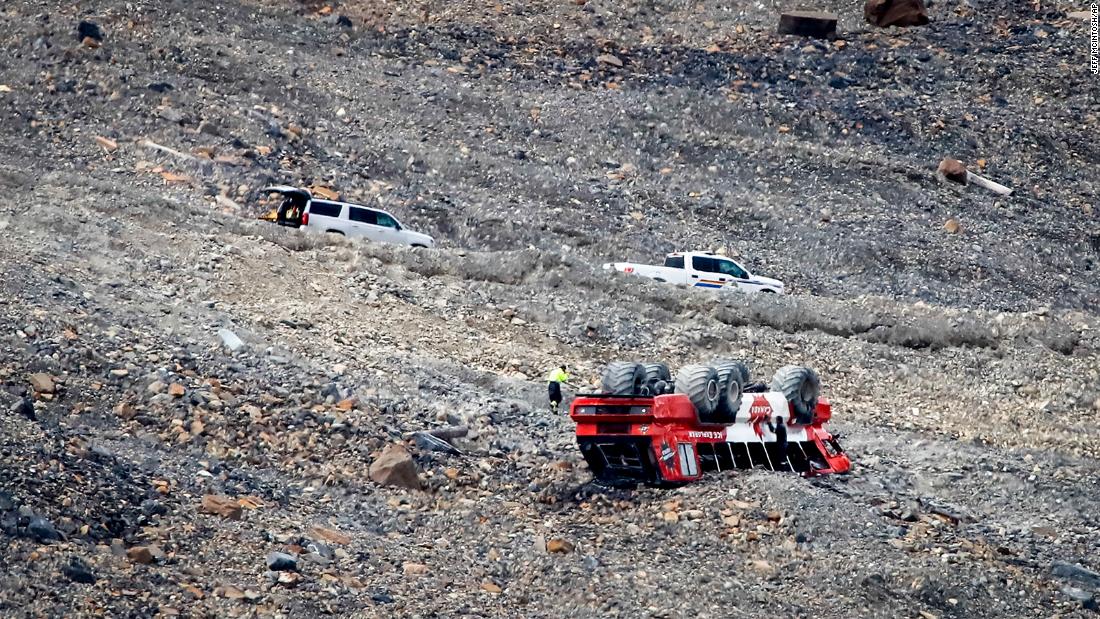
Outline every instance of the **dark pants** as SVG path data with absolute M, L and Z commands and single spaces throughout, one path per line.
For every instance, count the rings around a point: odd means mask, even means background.
M 556 409 L 562 400 L 562 394 L 560 382 L 548 382 L 548 394 L 552 407 Z
M 776 448 L 782 462 L 786 467 L 790 468 L 789 461 L 787 460 L 788 446 L 788 441 L 786 427 L 784 423 L 777 423 L 774 432 L 776 436 Z

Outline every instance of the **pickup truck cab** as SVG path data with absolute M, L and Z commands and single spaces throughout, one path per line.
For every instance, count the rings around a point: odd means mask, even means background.
M 285 199 L 269 218 L 284 226 L 309 229 L 352 237 L 364 237 L 373 241 L 429 248 L 435 245 L 434 239 L 428 235 L 408 230 L 391 214 L 382 210 L 357 204 L 316 198 L 306 189 L 286 186 L 272 186 L 261 189 L 262 193 L 279 193 Z
M 756 292 L 782 294 L 785 290 L 785 284 L 781 280 L 754 275 L 742 265 L 729 258 L 709 252 L 682 252 L 667 255 L 663 266 L 649 265 L 623 262 L 603 264 L 604 268 L 649 278 L 657 281 L 710 289 L 733 290 L 752 293 Z

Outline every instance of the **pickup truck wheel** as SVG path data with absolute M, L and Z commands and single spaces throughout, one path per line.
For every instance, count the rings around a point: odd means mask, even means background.
M 790 403 L 797 422 L 804 425 L 812 424 L 820 392 L 820 377 L 810 368 L 798 366 L 784 366 L 774 373 L 770 386 L 771 390 L 783 393 L 786 399 Z
M 678 372 L 675 383 L 675 389 L 677 393 L 686 394 L 694 406 L 699 423 L 715 423 L 714 415 L 719 403 L 721 392 L 717 371 L 713 367 L 698 365 L 690 365 L 684 367 Z
M 776 291 L 772 289 L 764 289 L 760 291 L 763 293 L 774 294 L 776 294 Z
M 646 382 L 646 372 L 644 367 L 639 363 L 616 361 L 608 364 L 601 377 L 601 388 L 604 393 L 614 395 L 639 395 Z
M 718 417 L 731 423 L 736 420 L 736 416 L 741 407 L 742 397 L 744 386 L 749 382 L 749 371 L 746 365 L 742 362 L 730 359 L 715 359 L 711 364 L 718 374 L 721 395 L 718 406 Z
M 426 249 L 427 247 L 426 245 L 420 244 L 412 244 L 411 247 L 416 248 L 422 248 Z
M 335 235 L 345 236 L 345 233 L 339 230 L 331 229 L 327 230 L 326 229 L 326 233 L 337 234 Z
M 645 372 L 645 384 L 649 389 L 650 395 L 660 395 L 671 380 L 671 375 L 668 366 L 663 363 L 647 363 L 642 365 Z

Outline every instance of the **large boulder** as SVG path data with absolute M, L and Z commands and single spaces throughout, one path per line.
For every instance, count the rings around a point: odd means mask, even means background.
M 926 8 L 922 0 L 866 0 L 864 8 L 864 15 L 867 22 L 879 27 L 899 26 L 900 27 L 919 26 L 928 24 L 929 20 Z
M 421 489 L 421 484 L 416 463 L 403 445 L 399 444 L 392 444 L 386 447 L 370 467 L 369 474 L 370 479 L 379 484 L 414 489 Z

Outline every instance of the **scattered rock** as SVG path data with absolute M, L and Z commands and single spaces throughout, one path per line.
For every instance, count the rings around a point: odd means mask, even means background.
M 55 384 L 52 376 L 45 373 L 34 373 L 27 378 L 29 382 L 36 393 L 45 394 L 53 394 L 55 391 Z
M 611 65 L 617 67 L 623 67 L 624 65 L 623 61 L 619 58 L 612 54 L 606 53 L 600 55 L 596 57 L 597 62 L 601 64 Z
M 350 18 L 343 14 L 335 14 L 335 13 L 325 17 L 322 21 L 325 23 L 346 28 L 352 28 L 354 24 Z
M 749 562 L 752 570 L 763 576 L 769 576 L 775 573 L 775 568 L 771 563 L 765 560 L 753 560 Z
M 266 563 L 269 569 L 273 571 L 298 571 L 297 558 L 290 554 L 283 552 L 272 552 L 267 557 Z
M 333 529 L 317 526 L 316 526 L 311 529 L 311 534 L 317 537 L 319 537 L 331 543 L 346 545 L 351 543 L 351 537 L 339 531 Z
M 461 451 L 456 448 L 450 443 L 427 432 L 416 432 L 413 436 L 415 444 L 418 448 L 424 451 L 433 451 L 446 453 L 454 455 L 461 455 Z
M 87 563 L 77 557 L 73 557 L 68 564 L 61 571 L 70 581 L 85 584 L 95 584 L 96 578 Z
M 36 516 L 31 518 L 27 526 L 27 533 L 38 541 L 43 542 L 57 541 L 63 539 L 62 535 L 54 526 L 51 522 L 41 517 Z
M 96 136 L 95 139 L 96 143 L 108 153 L 112 153 L 118 149 L 118 143 L 112 139 L 102 136 Z
M 493 594 L 498 594 L 502 593 L 503 589 L 497 584 L 491 581 L 486 581 L 482 583 L 481 588 L 486 591 Z
M 205 495 L 202 500 L 201 504 L 201 508 L 203 512 L 220 516 L 224 518 L 235 520 L 241 519 L 243 512 L 241 505 L 236 500 L 229 497 L 217 495 Z
M 77 40 L 82 42 L 88 39 L 90 39 L 100 43 L 103 39 L 103 34 L 98 24 L 92 21 L 79 21 L 77 28 Z
M 181 397 L 185 395 L 186 391 L 185 387 L 178 383 L 172 383 L 168 388 L 168 394 L 174 397 Z
M 1086 609 L 1094 611 L 1100 611 L 1100 604 L 1092 593 L 1073 587 L 1066 586 L 1062 589 L 1062 593 Z
M 168 508 L 160 502 L 155 499 L 146 499 L 141 503 L 140 507 L 143 514 L 148 517 L 163 515 L 168 513 Z
M 244 346 L 244 342 L 233 332 L 227 329 L 223 328 L 218 330 L 218 335 L 221 339 L 225 347 L 231 352 L 235 352 Z
M 380 455 L 369 468 L 369 476 L 371 480 L 383 485 L 401 487 L 413 489 L 420 489 L 422 485 L 419 478 L 417 465 L 403 445 L 397 444 L 391 444 L 386 447 Z
M 929 20 L 925 6 L 922 0 L 866 0 L 864 7 L 864 15 L 866 22 L 879 27 L 897 26 L 901 27 L 920 26 L 928 24 Z
M 36 420 L 37 416 L 36 417 L 33 401 L 29 398 L 18 398 L 11 406 L 10 410 L 14 413 L 32 421 Z
M 554 553 L 572 553 L 576 546 L 570 541 L 558 538 L 555 538 L 548 541 L 546 545 L 547 552 Z
M 815 38 L 836 38 L 836 27 L 838 18 L 836 14 L 813 11 L 792 11 L 781 14 L 777 30 L 778 34 L 785 35 L 794 35 Z
M 1100 588 L 1100 573 L 1090 570 L 1079 565 L 1061 561 L 1052 563 L 1052 573 L 1056 576 L 1076 581 L 1092 588 Z
M 951 234 L 957 234 L 961 229 L 961 225 L 959 221 L 955 218 L 951 218 L 946 221 L 943 227 L 945 231 Z
M 962 162 L 955 159 L 945 158 L 938 164 L 938 172 L 945 178 L 954 182 L 963 184 L 967 184 L 967 168 Z
M 164 560 L 165 555 L 161 549 L 155 545 L 149 545 L 147 546 L 136 546 L 129 549 L 126 554 L 130 561 L 141 564 L 150 564 Z

